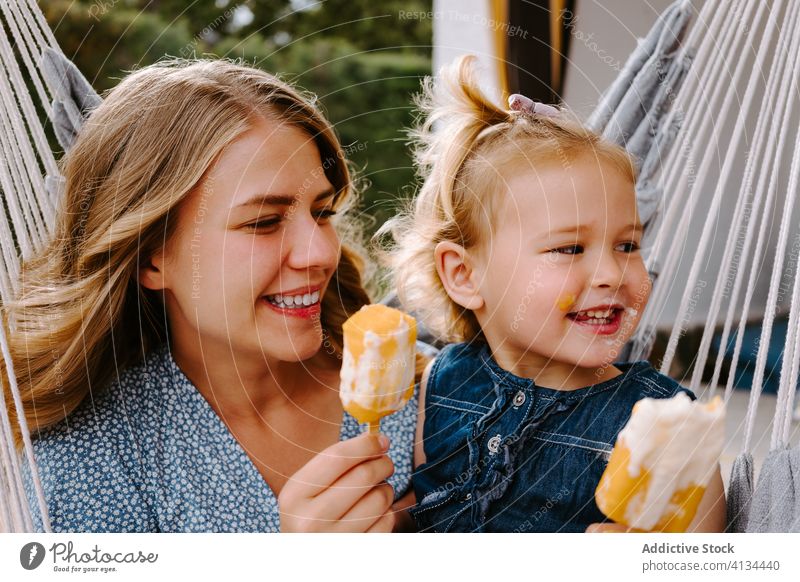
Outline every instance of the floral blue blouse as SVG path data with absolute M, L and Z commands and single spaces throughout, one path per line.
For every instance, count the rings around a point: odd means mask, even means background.
M 101 394 L 88 397 L 66 420 L 41 432 L 33 442 L 53 532 L 277 532 L 280 527 L 276 496 L 227 427 L 174 361 L 167 346 L 149 355 L 144 362 L 128 369 Z M 417 412 L 417 393 L 404 409 L 382 421 L 382 432 L 391 438 L 390 454 L 396 471 L 388 481 L 394 488 L 397 499 L 409 490 Z M 29 468 L 25 468 L 25 487 L 34 515 L 34 526 L 43 529 Z M 362 430 L 355 419 L 344 412 L 340 440 L 357 436 Z

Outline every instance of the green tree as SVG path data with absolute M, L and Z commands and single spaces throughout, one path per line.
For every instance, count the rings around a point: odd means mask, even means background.
M 296 37 L 334 37 L 347 38 L 353 45 L 366 50 L 393 48 L 403 52 L 416 52 L 429 55 L 433 33 L 431 19 L 407 17 L 411 13 L 429 12 L 432 8 L 432 0 L 385 0 L 381 2 L 375 2 L 371 0 L 323 0 L 313 4 L 311 8 L 292 14 L 292 31 Z
M 431 0 L 394 0 L 378 3 L 361 0 L 327 0 L 309 5 L 305 10 L 294 10 L 303 2 L 286 0 L 197 0 L 188 3 L 177 0 L 97 0 L 93 3 L 67 0 L 53 0 L 44 5 L 46 16 L 66 54 L 74 61 L 99 92 L 114 86 L 126 71 L 154 62 L 165 55 L 182 57 L 210 55 L 239 59 L 282 76 L 318 96 L 320 105 L 335 126 L 352 160 L 370 186 L 364 191 L 364 205 L 369 231 L 395 212 L 398 196 L 409 191 L 414 175 L 404 133 L 413 121 L 412 95 L 419 90 L 421 78 L 430 72 L 431 20 L 403 18 L 403 13 L 431 10 Z M 253 20 L 232 16 L 237 9 Z
M 185 21 L 179 20 L 171 23 L 157 14 L 139 12 L 125 4 L 111 6 L 111 0 L 104 4 L 96 2 L 91 4 L 66 0 L 51 0 L 43 5 L 43 12 L 65 54 L 74 62 L 99 93 L 114 86 L 127 71 L 153 63 L 165 55 L 178 56 L 182 48 L 192 43 Z

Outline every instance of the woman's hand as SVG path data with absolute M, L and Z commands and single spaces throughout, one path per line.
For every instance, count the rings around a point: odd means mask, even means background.
M 394 498 L 393 488 L 384 481 L 395 472 L 393 463 L 386 454 L 389 444 L 388 438 L 383 435 L 364 434 L 355 438 L 336 443 L 315 456 L 289 479 L 278 496 L 281 530 L 287 532 L 391 532 L 395 524 L 395 515 L 391 508 Z

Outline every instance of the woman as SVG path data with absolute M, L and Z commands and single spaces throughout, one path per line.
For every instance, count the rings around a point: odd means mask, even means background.
M 409 504 L 408 490 L 417 399 L 382 425 L 385 436 L 360 435 L 356 421 L 343 412 L 337 396 L 344 319 L 370 300 L 362 287 L 359 255 L 338 240 L 337 230 L 349 233 L 344 217 L 335 218 L 353 197 L 352 184 L 341 146 L 321 113 L 293 89 L 265 72 L 224 61 L 165 62 L 135 72 L 121 82 L 92 114 L 64 161 L 66 196 L 52 244 L 25 266 L 19 300 L 6 308 L 6 322 L 12 332 L 12 352 L 54 531 L 392 531 L 398 511 Z M 31 475 L 26 476 L 29 498 L 35 506 Z

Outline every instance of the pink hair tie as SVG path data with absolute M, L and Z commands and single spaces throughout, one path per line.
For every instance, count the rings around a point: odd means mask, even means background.
M 553 106 L 538 102 L 535 102 L 526 96 L 519 94 L 511 94 L 508 99 L 508 105 L 511 110 L 549 117 L 555 117 L 560 114 L 560 110 Z

